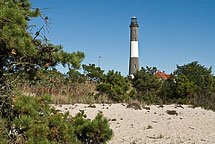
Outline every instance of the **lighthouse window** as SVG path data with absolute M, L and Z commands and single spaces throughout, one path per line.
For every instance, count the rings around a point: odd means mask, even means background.
M 136 64 L 134 64 L 134 68 L 136 69 Z

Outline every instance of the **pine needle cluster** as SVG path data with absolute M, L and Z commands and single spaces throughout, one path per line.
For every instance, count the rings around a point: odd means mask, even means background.
M 40 97 L 33 98 L 28 96 L 26 96 L 19 92 L 17 92 L 12 100 L 11 104 L 13 106 L 10 112 L 10 118 L 7 113 L 7 115 L 1 115 L 0 121 L 1 125 L 0 130 L 0 143 L 57 143 L 93 143 L 91 144 L 100 143 L 104 143 L 109 140 L 112 136 L 112 131 L 109 126 L 108 121 L 102 114 L 98 114 L 94 120 L 87 119 L 83 112 L 78 114 L 74 117 L 70 117 L 68 111 L 64 114 L 54 109 L 49 106 L 50 98 L 47 94 Z

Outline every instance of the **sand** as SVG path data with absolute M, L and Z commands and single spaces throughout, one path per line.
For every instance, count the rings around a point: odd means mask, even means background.
M 113 130 L 114 134 L 113 138 L 107 143 L 110 144 L 169 144 L 177 144 L 181 143 L 186 144 L 215 144 L 215 112 L 209 110 L 205 110 L 201 108 L 196 108 L 194 109 L 187 105 L 183 105 L 180 107 L 176 107 L 176 105 L 165 105 L 162 107 L 155 105 L 148 106 L 148 109 L 136 110 L 132 108 L 127 108 L 126 104 L 94 104 L 95 108 L 87 106 L 90 104 L 75 104 L 73 105 L 69 105 L 53 106 L 57 109 L 63 111 L 61 112 L 69 111 L 72 116 L 75 116 L 80 110 L 84 110 L 88 118 L 93 119 L 97 114 L 99 112 L 103 113 L 105 117 L 109 118 L 110 126 Z M 171 115 L 167 114 L 167 111 L 171 111 L 173 110 L 177 111 L 177 115 Z

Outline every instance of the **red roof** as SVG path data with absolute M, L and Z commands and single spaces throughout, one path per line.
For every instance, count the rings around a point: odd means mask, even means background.
M 158 70 L 158 71 L 155 75 L 160 78 L 164 78 L 162 79 L 166 80 L 171 76 L 166 74 L 167 73 L 161 72 Z

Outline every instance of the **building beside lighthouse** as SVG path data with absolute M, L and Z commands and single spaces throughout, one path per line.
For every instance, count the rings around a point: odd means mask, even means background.
M 138 69 L 139 71 L 139 61 L 138 46 L 138 29 L 139 25 L 138 24 L 137 19 L 136 17 L 132 17 L 131 20 L 131 22 L 129 26 L 130 28 L 130 54 L 129 69 L 129 75 L 132 76 Z

